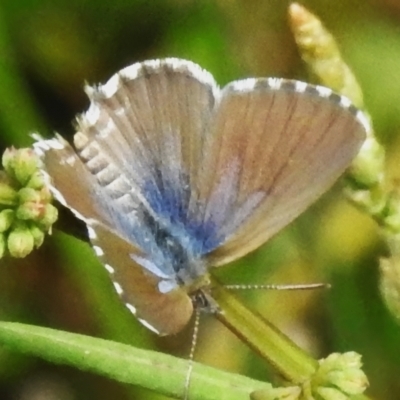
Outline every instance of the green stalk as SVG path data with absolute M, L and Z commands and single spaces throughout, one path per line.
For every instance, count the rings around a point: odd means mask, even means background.
M 123 383 L 138 385 L 168 396 L 179 399 L 183 398 L 185 379 L 188 368 L 188 360 L 179 359 L 165 354 L 140 349 L 127 345 L 97 338 L 40 327 L 8 322 L 0 322 L 0 342 L 5 348 L 41 358 L 53 363 L 72 366 L 82 370 L 99 374 Z M 267 391 L 271 389 L 271 384 L 261 382 L 239 375 L 225 372 L 193 362 L 193 371 L 189 391 L 190 400 L 249 400 L 251 393 L 255 391 Z
M 213 281 L 212 295 L 223 312 L 215 314 L 217 318 L 251 348 L 262 357 L 268 361 L 285 379 L 293 384 L 299 385 L 305 382 L 314 374 L 318 366 L 318 362 L 306 353 L 268 321 L 260 315 L 252 312 L 248 309 L 233 295 L 219 284 Z

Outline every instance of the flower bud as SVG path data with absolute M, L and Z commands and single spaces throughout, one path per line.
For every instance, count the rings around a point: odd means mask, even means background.
M 16 211 L 16 217 L 21 220 L 30 220 L 37 221 L 43 217 L 45 213 L 45 205 L 43 200 L 41 196 L 41 192 L 30 188 L 23 188 L 18 192 L 20 204 Z
M 39 159 L 32 149 L 29 148 L 17 149 L 6 150 L 3 156 L 3 165 L 6 171 L 12 176 L 23 186 L 25 186 L 31 178 L 34 173 L 38 171 L 40 161 Z
M 9 184 L 2 182 L 0 182 L 0 205 L 5 206 L 15 206 L 17 203 L 18 199 L 18 195 L 16 191 Z
M 42 189 L 45 184 L 44 179 L 42 174 L 39 170 L 35 172 L 34 172 L 26 185 L 26 187 L 27 187 L 38 190 Z
M 349 400 L 349 397 L 338 390 L 338 389 L 326 387 L 321 387 L 317 389 L 318 399 L 319 400 Z
M 22 258 L 26 256 L 33 250 L 34 246 L 34 239 L 28 227 L 24 224 L 19 224 L 15 229 L 10 232 L 7 243 L 9 251 L 12 257 Z
M 34 246 L 37 248 L 39 248 L 42 244 L 44 240 L 45 234 L 43 230 L 39 228 L 36 224 L 32 224 L 32 225 L 30 228 L 30 232 L 34 240 Z
M 335 353 L 331 354 L 325 359 L 319 361 L 319 368 L 313 377 L 311 382 L 312 388 L 312 393 L 324 400 L 347 400 L 349 396 L 363 393 L 368 385 L 368 380 L 362 369 L 361 356 L 354 352 L 348 352 L 343 354 Z
M 10 209 L 6 209 L 1 211 L 0 212 L 0 232 L 4 232 L 8 230 L 11 226 L 14 220 L 14 211 Z
M 58 211 L 56 207 L 55 207 L 51 204 L 46 204 L 45 207 L 44 211 L 44 215 L 40 220 L 40 224 L 43 225 L 46 230 L 50 228 L 56 221 L 58 217 Z

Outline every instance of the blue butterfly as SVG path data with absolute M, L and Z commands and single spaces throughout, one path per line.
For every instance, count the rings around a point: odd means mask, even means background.
M 256 249 L 294 219 L 330 187 L 344 171 L 361 146 L 368 128 L 367 118 L 345 98 L 324 87 L 311 85 L 299 81 L 271 78 L 248 79 L 232 82 L 220 89 L 211 74 L 189 61 L 170 58 L 133 64 L 114 75 L 105 85 L 85 88 L 91 102 L 88 111 L 77 119 L 77 132 L 74 137 L 74 148 L 59 136 L 49 140 L 38 139 L 34 148 L 43 158 L 46 174 L 55 197 L 87 224 L 89 236 L 96 254 L 102 259 L 116 290 L 129 310 L 147 327 L 162 335 L 179 332 L 190 320 L 196 300 L 201 296 L 204 308 L 211 308 L 208 270 L 228 263 Z

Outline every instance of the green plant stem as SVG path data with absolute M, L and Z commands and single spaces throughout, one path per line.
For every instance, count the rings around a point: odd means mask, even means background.
M 248 309 L 234 296 L 220 285 L 216 279 L 212 277 L 212 296 L 220 307 L 223 312 L 215 314 L 218 319 L 251 348 L 269 362 L 292 385 L 301 385 L 312 379 L 315 372 L 319 365 L 318 361 L 313 358 L 294 343 L 285 335 L 266 319 L 257 313 L 252 312 Z M 351 397 L 352 400 L 368 400 L 369 398 L 365 395 L 356 395 Z
M 308 355 L 300 348 L 268 321 L 260 315 L 252 312 L 248 309 L 233 295 L 219 284 L 215 283 L 212 290 L 213 297 L 221 308 L 222 312 L 216 315 L 217 318 L 256 352 L 274 366 L 277 370 L 285 379 L 293 384 L 302 384 L 312 376 L 318 366 L 318 362 Z
M 152 351 L 138 349 L 131 346 L 101 339 L 46 328 L 9 322 L 0 322 L 0 343 L 8 349 L 39 357 L 53 363 L 73 366 L 79 369 L 96 373 L 124 383 L 139 385 L 171 397 L 182 399 L 188 365 L 188 361 Z M 248 400 L 253 391 L 263 390 L 267 391 L 271 388 L 270 384 L 258 381 L 239 375 L 225 372 L 209 367 L 194 362 L 189 394 L 191 400 Z

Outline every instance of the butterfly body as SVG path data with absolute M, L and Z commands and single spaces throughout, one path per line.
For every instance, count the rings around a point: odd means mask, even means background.
M 194 303 L 212 311 L 216 309 L 209 292 L 209 270 L 234 260 L 255 249 L 290 222 L 329 188 L 343 172 L 360 147 L 368 127 L 367 119 L 348 100 L 325 88 L 296 81 L 272 78 L 249 79 L 233 82 L 220 89 L 210 74 L 192 62 L 176 59 L 164 59 L 134 64 L 118 72 L 103 86 L 86 88 L 92 103 L 87 112 L 78 118 L 73 147 L 60 137 L 48 140 L 38 139 L 35 148 L 43 158 L 46 175 L 56 198 L 87 224 L 90 239 L 96 253 L 102 260 L 119 294 L 128 308 L 147 326 L 160 334 L 178 333 L 187 323 L 193 312 Z

